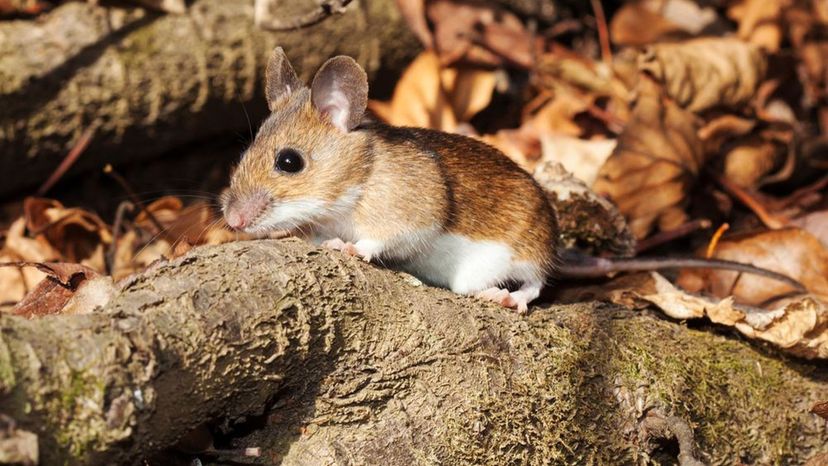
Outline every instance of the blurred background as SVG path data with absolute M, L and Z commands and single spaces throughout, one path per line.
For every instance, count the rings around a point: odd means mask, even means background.
M 391 124 L 427 127 L 477 137 L 495 146 L 529 172 L 557 162 L 604 199 L 610 200 L 624 217 L 630 241 L 614 247 L 613 254 L 682 251 L 755 263 L 796 277 L 818 295 L 828 296 L 828 222 L 826 193 L 828 160 L 828 2 L 821 0 L 692 0 L 568 1 L 504 0 L 483 2 L 456 0 L 173 0 L 93 1 L 0 0 L 0 262 L 67 261 L 119 278 L 195 246 L 238 238 L 223 228 L 214 201 L 267 112 L 261 86 L 267 57 L 275 46 L 282 46 L 305 81 L 329 57 L 343 53 L 355 57 L 370 75 L 372 116 Z M 0 267 L 0 308 L 11 309 L 45 275 L 31 267 Z M 687 274 L 682 283 L 690 289 L 739 294 L 736 283 Z M 743 292 L 740 298 L 749 303 L 764 303 L 772 293 Z M 587 223 L 589 215 L 569 212 L 569 228 L 575 230 Z

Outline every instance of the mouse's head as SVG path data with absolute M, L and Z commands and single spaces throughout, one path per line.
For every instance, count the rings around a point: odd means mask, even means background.
M 309 89 L 300 81 L 280 46 L 273 52 L 266 70 L 266 95 L 271 114 L 261 127 L 252 144 L 246 151 L 232 177 L 230 186 L 222 196 L 222 206 L 225 218 L 232 228 L 250 233 L 263 233 L 274 230 L 299 228 L 347 213 L 359 199 L 361 186 L 370 170 L 370 149 L 365 134 L 354 130 L 362 119 L 367 103 L 368 84 L 365 72 L 351 57 L 339 56 L 328 60 L 317 72 Z

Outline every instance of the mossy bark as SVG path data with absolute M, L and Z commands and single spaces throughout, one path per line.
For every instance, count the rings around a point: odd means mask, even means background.
M 267 58 L 275 45 L 282 45 L 305 80 L 331 55 L 344 54 L 353 56 L 374 76 L 378 70 L 402 70 L 418 48 L 397 10 L 393 0 L 354 1 L 344 14 L 332 16 L 318 25 L 297 31 L 265 32 L 253 26 L 253 0 L 199 0 L 192 3 L 186 15 L 167 15 L 135 8 L 101 7 L 85 2 L 67 2 L 38 20 L 0 22 L 0 173 L 8 174 L 0 185 L 0 196 L 44 181 L 88 127 L 96 128 L 92 142 L 72 169 L 74 173 L 100 166 L 105 162 L 120 163 L 158 155 L 185 144 L 221 132 L 248 133 L 246 110 L 255 126 L 266 112 L 261 84 Z M 316 3 L 310 2 L 280 2 L 286 17 L 299 14 Z
M 236 445 L 262 447 L 266 462 L 287 465 L 364 464 L 627 464 L 658 455 L 640 429 L 642 416 L 653 411 L 682 418 L 694 430 L 701 459 L 712 464 L 800 462 L 826 446 L 826 422 L 807 412 L 812 403 L 828 398 L 825 372 L 818 367 L 767 353 L 736 337 L 693 329 L 652 316 L 597 303 L 565 306 L 539 306 L 527 317 L 476 300 L 421 285 L 407 275 L 385 270 L 334 252 L 318 250 L 296 240 L 243 242 L 201 248 L 128 281 L 105 309 L 90 315 L 49 317 L 30 321 L 10 316 L 0 316 L 0 411 L 16 419 L 21 427 L 38 433 L 44 463 L 95 464 L 134 463 L 170 445 L 205 421 L 259 416 L 261 426 L 235 441 Z

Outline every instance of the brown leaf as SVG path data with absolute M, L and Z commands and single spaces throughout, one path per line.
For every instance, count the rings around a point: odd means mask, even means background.
M 99 276 L 96 271 L 80 264 L 66 263 L 48 263 L 15 262 L 0 264 L 3 267 L 33 267 L 46 274 L 45 278 L 14 307 L 11 312 L 15 314 L 30 318 L 59 313 L 83 283 Z
M 478 3 L 454 0 L 434 0 L 426 3 L 427 16 L 434 26 L 434 42 L 435 48 L 443 65 L 450 65 L 461 61 L 492 66 L 501 66 L 506 61 L 527 68 L 532 66 L 534 40 L 518 18 L 511 13 L 495 6 Z
M 788 147 L 762 137 L 756 133 L 733 142 L 728 150 L 724 155 L 724 176 L 737 185 L 744 188 L 757 188 L 764 177 L 772 172 L 784 162 Z
M 44 240 L 52 248 L 59 253 L 59 257 L 49 259 L 84 264 L 102 272 L 104 268 L 104 254 L 105 246 L 112 242 L 112 238 L 108 226 L 95 214 L 86 210 L 78 208 L 67 208 L 57 201 L 40 198 L 31 197 L 24 200 L 24 216 L 26 220 L 26 225 L 31 235 L 40 241 Z M 25 259 L 35 261 L 39 260 L 21 254 Z
M 689 294 L 678 289 L 656 272 L 650 273 L 656 283 L 656 293 L 641 295 L 641 298 L 653 303 L 671 317 L 683 320 L 707 316 L 712 322 L 733 327 L 749 338 L 766 341 L 791 354 L 808 359 L 818 358 L 823 359 L 828 358 L 828 309 L 821 303 L 809 297 L 787 302 L 775 309 L 767 310 L 736 307 L 729 297 L 717 302 Z
M 385 121 L 393 125 L 402 126 L 417 126 L 451 132 L 457 131 L 459 123 L 465 122 L 489 104 L 496 80 L 494 72 L 468 68 L 443 68 L 434 52 L 424 51 L 407 68 L 396 85 L 391 101 L 387 103 L 369 101 L 369 108 Z
M 652 45 L 643 51 L 638 60 L 639 69 L 649 74 L 664 85 L 668 95 L 674 99 L 683 107 L 695 113 L 715 107 L 727 107 L 740 108 L 752 98 L 765 74 L 767 64 L 765 56 L 757 46 L 730 38 L 701 38 L 684 42 Z
M 613 16 L 609 26 L 612 40 L 616 45 L 642 46 L 661 41 L 673 40 L 687 38 L 699 32 L 716 18 L 716 13 L 709 9 L 700 10 L 697 6 L 695 12 L 684 12 L 680 15 L 672 15 L 669 19 L 665 14 L 665 4 L 675 4 L 680 3 L 675 1 L 662 2 L 658 5 L 648 1 L 635 1 L 625 3 Z M 683 19 L 687 24 L 679 24 Z
M 824 248 L 828 249 L 828 210 L 823 210 L 821 211 L 813 212 L 793 220 L 791 225 L 801 228 L 819 239 Z
M 814 236 L 800 229 L 792 228 L 743 235 L 725 239 L 719 242 L 713 258 L 723 259 L 746 263 L 784 274 L 801 282 L 809 292 L 824 302 L 828 302 L 828 249 Z M 697 269 L 682 271 L 677 282 L 682 287 L 692 292 L 703 291 L 717 297 L 734 296 L 737 302 L 757 306 L 786 295 L 793 291 L 789 285 L 772 279 L 751 274 L 741 274 L 730 271 Z
M 618 138 L 618 144 L 599 172 L 593 188 L 598 193 L 610 197 L 618 206 L 627 219 L 636 238 L 644 238 L 656 224 L 663 230 L 670 230 L 686 222 L 684 211 L 687 193 L 694 182 L 704 160 L 702 145 L 696 133 L 694 117 L 668 100 L 662 99 L 653 85 L 643 91 L 633 111 L 633 118 Z
M 783 0 L 735 0 L 727 10 L 727 14 L 730 19 L 738 23 L 738 37 L 746 41 L 764 48 L 771 53 L 779 50 L 782 37 L 782 30 L 780 22 L 783 5 Z
M 562 164 L 565 169 L 573 174 L 577 179 L 591 186 L 595 181 L 601 168 L 617 146 L 617 140 L 611 139 L 603 139 L 587 140 L 566 136 L 557 136 L 551 133 L 541 136 L 542 162 L 554 162 Z

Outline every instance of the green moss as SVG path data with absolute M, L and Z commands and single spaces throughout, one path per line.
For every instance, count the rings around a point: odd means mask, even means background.
M 98 408 L 103 406 L 103 401 L 105 390 L 105 384 L 98 378 L 79 371 L 72 370 L 64 387 L 50 401 L 46 401 L 47 410 L 52 414 L 48 418 L 60 421 L 60 425 L 55 430 L 58 443 L 68 448 L 73 456 L 80 458 L 100 444 L 106 428 L 102 423 Z
M 679 416 L 690 422 L 701 450 L 713 458 L 741 458 L 749 462 L 772 463 L 789 461 L 797 451 L 795 440 L 804 422 L 785 410 L 779 410 L 777 406 L 789 404 L 799 396 L 807 399 L 808 388 L 788 383 L 782 375 L 789 372 L 783 357 L 770 357 L 752 349 L 749 343 L 733 338 L 722 338 L 714 345 L 710 345 L 710 330 L 702 331 L 683 328 L 671 341 L 654 342 L 646 337 L 655 333 L 653 328 L 671 324 L 640 318 L 613 323 L 611 333 L 613 344 L 607 350 L 616 356 L 610 359 L 610 367 L 628 389 L 632 390 L 639 386 L 647 386 L 647 398 L 665 413 Z
M 16 383 L 16 379 L 9 350 L 4 341 L 0 337 L 0 396 L 12 389 Z
M 531 328 L 517 327 L 503 339 L 509 343 L 513 357 L 530 357 L 532 364 L 515 361 L 516 371 L 503 381 L 492 380 L 470 399 L 481 409 L 463 412 L 462 417 L 451 420 L 448 438 L 472 438 L 451 448 L 453 457 L 462 458 L 469 464 L 632 464 L 642 462 L 675 461 L 675 456 L 649 452 L 637 439 L 639 418 L 650 409 L 685 419 L 693 430 L 701 461 L 712 464 L 730 464 L 734 461 L 756 464 L 798 463 L 807 458 L 808 445 L 819 446 L 828 436 L 824 429 L 813 432 L 807 408 L 797 412 L 794 401 L 815 398 L 814 389 L 828 396 L 828 387 L 806 378 L 788 379 L 793 363 L 778 355 L 764 355 L 753 345 L 736 337 L 712 337 L 716 329 L 692 330 L 675 323 L 624 311 L 582 306 L 581 314 L 567 310 L 534 317 Z M 481 358 L 481 366 L 494 358 Z M 804 364 L 797 369 L 808 372 Z

